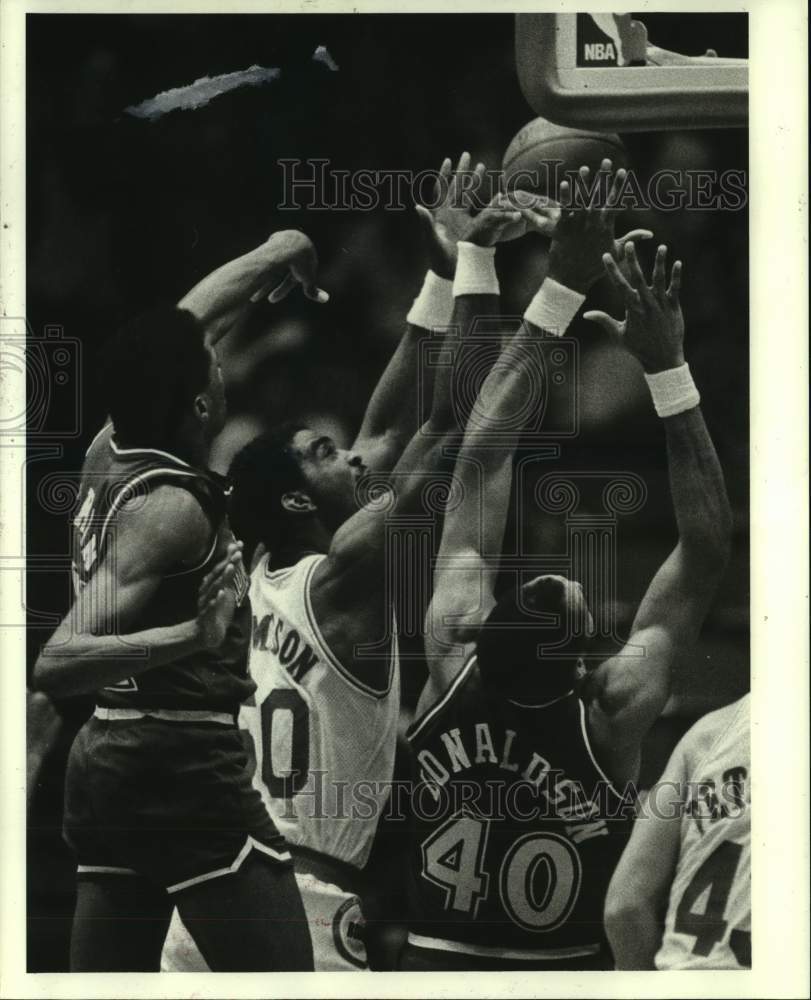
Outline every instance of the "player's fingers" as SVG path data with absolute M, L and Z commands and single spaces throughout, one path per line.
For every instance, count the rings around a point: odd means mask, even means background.
M 314 284 L 304 285 L 303 289 L 305 297 L 320 304 L 324 304 L 328 302 L 330 297 L 328 292 L 320 288 Z
M 273 304 L 277 303 L 283 300 L 298 283 L 296 278 L 292 273 L 288 273 L 280 284 L 273 288 L 267 297 L 269 302 Z
M 610 335 L 616 337 L 622 336 L 623 324 L 603 311 L 591 310 L 583 313 L 583 318 L 598 325 Z
M 476 164 L 472 173 L 468 175 L 465 181 L 465 191 L 466 207 L 473 206 L 479 208 L 483 207 L 485 203 L 483 188 L 483 181 L 486 169 L 484 163 L 480 162 Z
M 520 214 L 532 229 L 544 236 L 553 237 L 556 229 L 556 219 L 537 213 L 530 209 L 522 209 Z
M 667 290 L 667 296 L 673 303 L 677 303 L 682 283 L 682 276 L 683 266 L 681 261 L 678 260 L 674 262 L 671 272 L 670 284 Z
M 641 298 L 638 291 L 630 285 L 611 254 L 605 253 L 602 258 L 607 275 L 617 289 L 622 293 L 627 307 L 640 305 Z
M 521 221 L 523 213 L 519 210 L 505 210 L 487 206 L 477 217 L 477 222 L 489 229 L 501 228 L 507 225 Z
M 572 197 L 571 190 L 571 183 L 567 180 L 565 180 L 560 183 L 559 190 L 559 199 L 561 207 L 565 209 L 571 209 L 572 207 L 571 201 Z
M 453 208 L 458 207 L 460 203 L 459 200 L 460 186 L 458 182 L 457 175 L 454 173 L 449 183 L 446 203 Z
M 654 235 L 652 231 L 647 229 L 633 229 L 615 241 L 618 250 L 622 250 L 628 241 L 647 240 L 652 239 Z
M 627 241 L 624 246 L 624 259 L 628 277 L 628 281 L 632 288 L 639 292 L 647 288 L 646 282 L 639 263 L 633 241 Z
M 216 610 L 218 606 L 223 604 L 225 599 L 225 589 L 220 589 L 211 597 L 206 606 L 207 612 L 212 612 Z
M 275 286 L 274 284 L 264 284 L 256 290 L 250 297 L 250 302 L 257 303 L 266 299 Z
M 652 275 L 652 290 L 659 296 L 663 295 L 665 291 L 666 265 L 667 249 L 665 245 L 661 245 L 657 248 Z
M 579 188 L 576 194 L 581 194 L 582 207 L 588 211 L 591 208 L 593 192 L 588 193 L 588 184 L 591 174 L 590 168 L 585 165 L 581 165 L 578 170 L 578 176 L 583 182 L 583 189 Z
M 446 157 L 442 163 L 437 176 L 434 187 L 434 200 L 436 206 L 443 203 L 448 190 L 449 180 L 451 174 L 452 162 L 450 158 Z
M 469 175 L 471 160 L 471 156 L 469 152 L 463 152 L 458 161 L 455 173 L 456 189 L 456 194 L 461 205 L 467 208 L 468 202 L 465 193 L 469 186 Z
M 615 214 L 621 211 L 621 197 L 627 172 L 624 168 L 619 168 L 614 176 L 601 214 L 604 218 L 611 214 Z
M 469 152 L 465 151 L 461 155 L 457 163 L 455 172 L 457 175 L 466 173 L 470 168 L 471 156 Z

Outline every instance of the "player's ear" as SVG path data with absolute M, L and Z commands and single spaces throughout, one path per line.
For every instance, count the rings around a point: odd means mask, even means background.
M 308 495 L 299 490 L 285 492 L 281 498 L 282 507 L 287 511 L 293 513 L 306 513 L 315 512 L 317 508 Z
M 205 394 L 201 393 L 195 397 L 193 405 L 195 414 L 199 421 L 204 423 L 209 419 L 211 410 L 209 400 Z

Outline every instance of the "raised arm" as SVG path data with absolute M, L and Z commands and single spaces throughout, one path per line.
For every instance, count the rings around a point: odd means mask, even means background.
M 200 320 L 206 331 L 206 341 L 212 346 L 229 331 L 239 317 L 252 303 L 267 297 L 272 302 L 277 302 L 284 298 L 297 284 L 301 284 L 307 297 L 318 302 L 326 302 L 329 296 L 316 285 L 318 261 L 314 246 L 308 237 L 296 230 L 283 230 L 272 234 L 268 241 L 252 251 L 225 264 L 200 281 L 179 301 L 178 306 L 191 312 Z
M 430 268 L 420 292 L 408 314 L 406 331 L 374 390 L 352 449 L 362 455 L 368 468 L 375 472 L 386 472 L 392 470 L 420 425 L 420 402 L 427 405 L 434 424 L 451 419 L 450 404 L 441 412 L 432 408 L 436 366 L 419 368 L 421 347 L 435 331 L 469 329 L 469 309 L 477 309 L 482 316 L 494 306 L 483 301 L 488 298 L 497 303 L 497 296 L 478 295 L 454 298 L 453 282 L 458 261 L 458 244 L 483 229 L 472 213 L 485 171 L 484 163 L 480 163 L 471 171 L 471 155 L 465 151 L 452 172 L 450 158 L 445 158 L 438 174 L 431 207 L 416 205 Z M 498 211 L 500 220 L 524 225 L 516 210 L 506 206 Z M 457 341 L 457 337 L 446 341 L 449 346 Z M 445 399 L 440 388 L 440 400 Z
M 233 590 L 229 588 L 241 550 L 238 542 L 229 546 L 221 563 L 203 582 L 197 617 L 179 624 L 139 630 L 137 624 L 167 573 L 177 571 L 178 565 L 192 565 L 205 555 L 212 530 L 196 500 L 184 492 L 162 486 L 149 496 L 135 513 L 123 508 L 117 519 L 114 558 L 108 553 L 91 580 L 77 592 L 73 605 L 42 650 L 33 670 L 32 686 L 58 698 L 92 692 L 204 648 L 215 648 L 222 642 L 235 608 Z M 144 545 L 144 538 L 152 537 L 156 544 Z
M 441 696 L 465 660 L 454 646 L 471 644 L 495 601 L 493 591 L 511 494 L 513 456 L 522 428 L 514 424 L 506 434 L 510 415 L 523 410 L 514 395 L 542 377 L 534 348 L 539 338 L 564 335 L 591 286 L 603 274 L 602 253 L 613 245 L 614 213 L 610 196 L 604 205 L 587 205 L 576 211 L 565 210 L 556 218 L 547 277 L 525 312 L 524 321 L 483 384 L 467 428 L 454 472 L 463 502 L 446 512 L 431 604 L 426 617 L 425 638 L 430 678 L 421 698 L 421 712 Z M 547 217 L 526 209 L 522 212 L 541 229 Z M 605 161 L 604 170 L 610 170 L 610 161 Z M 569 194 L 565 185 L 560 194 Z
M 620 771 L 634 770 L 642 737 L 661 712 L 669 695 L 671 669 L 677 656 L 685 653 L 696 639 L 729 557 L 731 531 L 731 514 L 720 465 L 698 404 L 699 397 L 684 361 L 683 346 L 684 325 L 679 301 L 681 262 L 673 264 L 669 287 L 665 288 L 666 247 L 658 248 L 651 287 L 647 285 L 638 264 L 633 243 L 626 246 L 629 279 L 624 278 L 611 256 L 605 258 L 606 269 L 625 299 L 626 316 L 622 324 L 603 313 L 586 313 L 620 339 L 643 366 L 666 436 L 671 493 L 679 535 L 678 543 L 654 577 L 634 619 L 628 645 L 593 671 L 584 690 L 589 702 L 589 725 L 606 758 L 615 761 Z

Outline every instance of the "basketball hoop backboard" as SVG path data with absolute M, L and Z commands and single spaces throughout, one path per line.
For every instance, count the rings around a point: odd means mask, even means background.
M 748 107 L 748 63 L 746 59 L 727 59 L 712 54 L 696 57 L 684 56 L 653 45 L 642 22 L 627 14 L 516 14 L 516 58 L 519 80 L 524 94 L 535 112 L 560 125 L 625 132 L 718 127 L 745 127 Z

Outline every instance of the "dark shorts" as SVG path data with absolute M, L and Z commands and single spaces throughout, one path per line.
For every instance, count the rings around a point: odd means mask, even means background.
M 557 959 L 511 959 L 498 956 L 485 956 L 447 950 L 434 949 L 417 946 L 407 942 L 400 954 L 398 968 L 403 971 L 592 971 L 613 970 L 614 965 L 610 955 L 605 951 L 592 955 L 583 955 Z
M 258 792 L 252 786 L 247 754 L 237 727 L 215 723 L 170 722 L 147 717 L 134 720 L 103 721 L 93 717 L 81 728 L 70 751 L 65 788 L 64 837 L 76 855 L 79 877 L 138 874 L 171 892 L 236 871 L 253 848 L 282 864 L 293 865 L 287 845 L 272 821 Z

